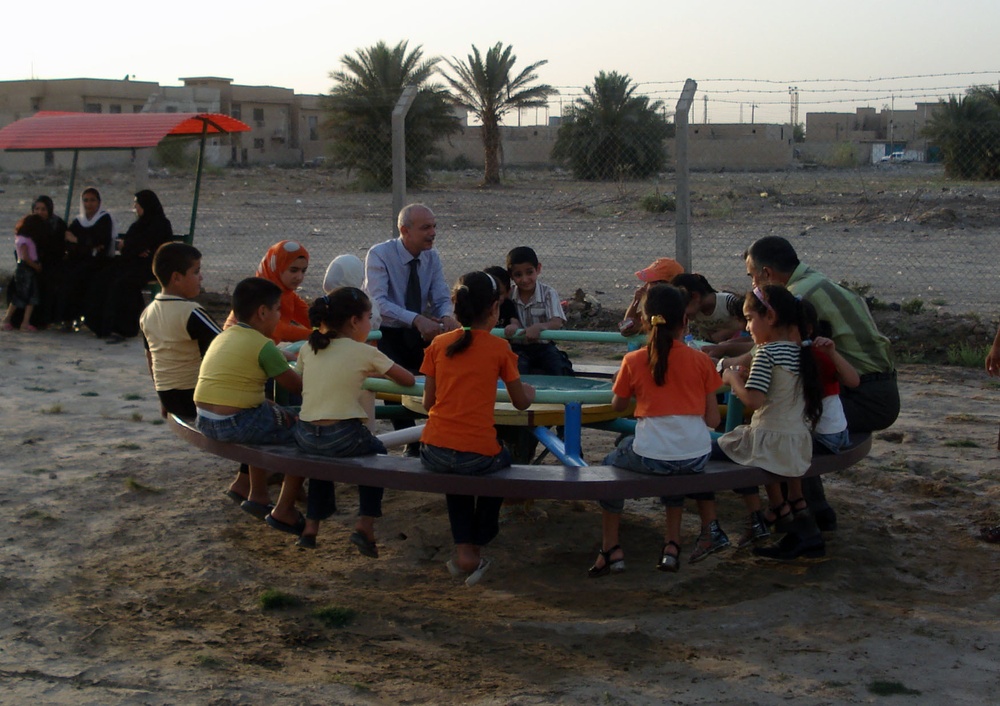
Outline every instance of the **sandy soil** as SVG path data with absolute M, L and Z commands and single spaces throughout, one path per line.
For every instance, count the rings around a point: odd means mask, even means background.
M 474 704 L 883 703 L 884 694 L 907 694 L 907 703 L 997 703 L 1000 597 L 997 547 L 978 541 L 977 527 L 996 518 L 1000 502 L 997 426 L 1000 419 L 1000 386 L 978 370 L 904 365 L 900 381 L 906 410 L 894 428 L 879 435 L 866 462 L 828 481 L 828 492 L 840 514 L 840 529 L 828 535 L 827 559 L 775 565 L 731 549 L 668 576 L 652 569 L 659 547 L 660 511 L 651 499 L 630 502 L 623 529 L 629 571 L 619 576 L 590 581 L 585 576 L 599 538 L 599 514 L 595 504 L 539 501 L 546 519 L 510 521 L 489 551 L 496 565 L 479 585 L 469 589 L 446 573 L 450 542 L 442 497 L 389 491 L 379 531 L 382 558 L 365 560 L 347 541 L 357 493 L 339 486 L 341 513 L 323 527 L 317 551 L 304 550 L 237 509 L 222 496 L 234 467 L 181 444 L 161 422 L 139 342 L 110 347 L 86 334 L 0 334 L 2 441 L 0 512 L 0 702 L 7 704 L 327 704 L 470 703 Z M 723 526 L 735 536 L 743 525 L 740 504 L 727 493 L 719 502 Z M 259 597 L 270 588 L 297 598 L 295 606 L 264 611 Z M 610 434 L 588 432 L 586 453 L 596 458 L 614 443 Z M 698 529 L 692 506 L 685 518 L 685 557 Z M 345 627 L 332 626 L 316 613 L 325 610 L 352 616 Z

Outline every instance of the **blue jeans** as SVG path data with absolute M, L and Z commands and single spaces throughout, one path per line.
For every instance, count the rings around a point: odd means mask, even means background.
M 207 437 L 221 442 L 251 444 L 286 444 L 292 442 L 294 434 L 293 427 L 295 416 L 293 412 L 270 401 L 265 401 L 261 406 L 245 410 L 221 420 L 210 419 L 199 414 L 196 421 L 196 428 Z
M 384 444 L 374 436 L 361 419 L 348 419 L 329 425 L 316 425 L 299 419 L 294 428 L 294 439 L 302 450 L 317 455 L 342 458 L 387 453 Z M 307 518 L 318 521 L 326 519 L 336 511 L 336 503 L 334 482 L 309 478 L 307 505 Z M 384 488 L 359 485 L 359 516 L 381 517 Z
M 446 501 L 454 544 L 470 544 L 483 547 L 499 534 L 499 515 L 503 498 L 493 497 L 446 494 Z M 421 462 L 428 469 L 435 472 L 477 476 L 484 475 L 509 467 L 512 463 L 510 454 L 505 447 L 495 457 L 421 444 Z
M 849 431 L 846 429 L 838 433 L 828 434 L 813 434 L 813 450 L 814 454 L 834 454 L 838 453 L 850 443 Z
M 542 342 L 531 344 L 516 343 L 511 346 L 518 358 L 518 368 L 521 375 L 533 374 L 556 375 L 570 376 L 574 374 L 571 362 L 567 355 L 552 342 Z
M 694 458 L 679 460 L 661 460 L 644 457 L 636 453 L 633 448 L 635 436 L 628 436 L 603 460 L 604 465 L 609 465 L 649 475 L 671 475 L 692 474 L 702 472 L 709 458 L 709 454 Z M 604 499 L 598 502 L 604 511 L 620 514 L 624 509 L 624 499 Z M 664 496 L 660 499 L 666 507 L 682 507 L 685 496 Z M 714 493 L 699 494 L 691 494 L 697 499 L 705 499 L 714 500 Z

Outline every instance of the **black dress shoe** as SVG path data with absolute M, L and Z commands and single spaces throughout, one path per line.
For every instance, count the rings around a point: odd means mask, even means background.
M 821 532 L 829 532 L 836 531 L 837 527 L 837 519 L 835 511 L 832 508 L 828 507 L 813 513 L 816 524 Z
M 805 539 L 798 534 L 788 533 L 777 543 L 769 546 L 753 548 L 753 554 L 760 557 L 787 561 L 796 559 L 800 557 L 817 558 L 825 556 L 825 542 L 820 534 Z

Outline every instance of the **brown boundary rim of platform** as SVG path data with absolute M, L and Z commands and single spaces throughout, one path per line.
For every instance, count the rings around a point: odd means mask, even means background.
M 590 500 L 684 495 L 697 492 L 720 491 L 778 482 L 785 479 L 761 469 L 722 461 L 710 461 L 703 473 L 671 476 L 652 476 L 603 465 L 578 468 L 558 465 L 517 465 L 485 476 L 464 476 L 430 472 L 417 459 L 386 455 L 338 459 L 307 454 L 293 446 L 261 446 L 225 443 L 206 438 L 187 421 L 171 415 L 167 421 L 174 433 L 183 440 L 209 453 L 276 472 L 343 483 L 423 492 L 506 497 L 528 497 L 542 499 Z M 871 447 L 871 434 L 852 434 L 852 445 L 841 453 L 815 456 L 806 477 L 847 469 L 867 456 Z

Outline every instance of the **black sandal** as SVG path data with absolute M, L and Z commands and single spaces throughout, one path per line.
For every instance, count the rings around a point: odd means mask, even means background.
M 675 542 L 671 540 L 664 544 L 661 550 L 661 555 L 656 567 L 659 571 L 675 573 L 679 571 L 680 563 L 681 547 Z M 677 554 L 668 554 L 667 550 L 671 545 L 676 548 Z
M 598 568 L 596 561 L 588 570 L 588 578 L 596 578 L 606 576 L 613 573 L 621 573 L 625 571 L 625 565 L 624 558 L 612 561 L 610 556 L 617 551 L 621 551 L 621 545 L 616 545 L 608 550 L 599 550 L 599 558 L 604 558 L 604 564 Z

